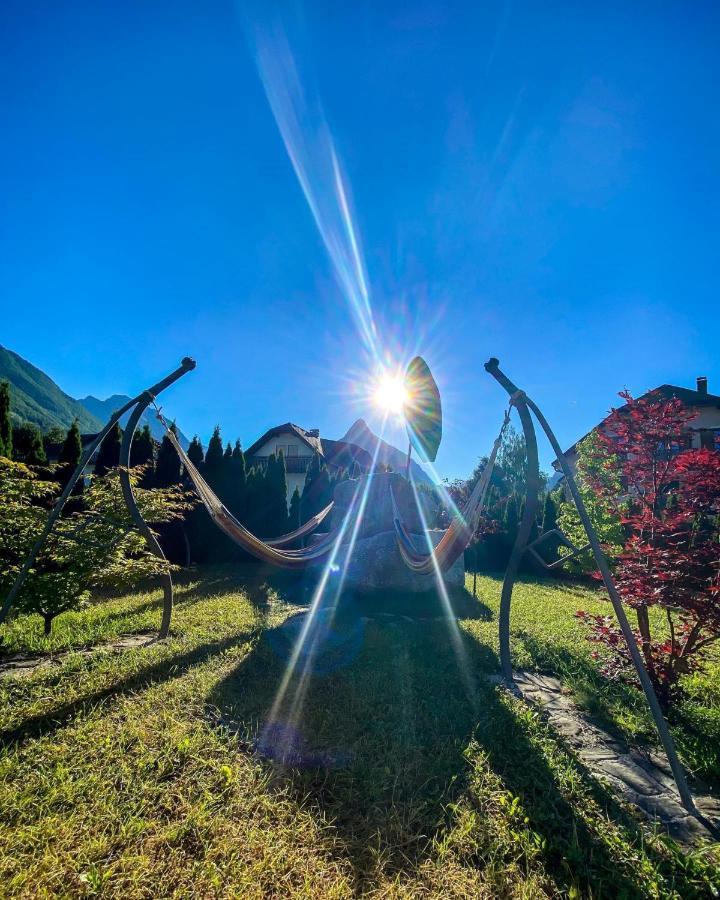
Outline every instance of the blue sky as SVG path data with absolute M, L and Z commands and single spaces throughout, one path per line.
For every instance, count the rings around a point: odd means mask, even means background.
M 701 373 L 720 394 L 718 257 L 720 180 L 720 27 L 714 4 L 317 2 L 306 4 L 7 2 L 0 29 L 0 291 L 3 311 L 0 341 L 44 369 L 72 396 L 138 392 L 189 354 L 199 367 L 166 395 L 165 408 L 187 433 L 208 437 L 215 423 L 248 446 L 265 428 L 288 419 L 336 438 L 360 415 L 377 427 L 378 415 L 363 396 L 374 362 L 295 174 L 258 72 L 258 41 L 285 47 L 342 166 L 380 354 L 404 361 L 416 350 L 427 358 L 444 393 L 445 433 L 436 468 L 447 477 L 466 474 L 494 439 L 506 398 L 481 367 L 490 355 L 542 406 L 563 444 L 569 444 L 601 418 L 622 387 L 638 392 L 667 381 L 690 386 Z M 328 161 L 309 146 L 310 182 L 330 206 Z M 388 436 L 403 444 L 395 425 Z

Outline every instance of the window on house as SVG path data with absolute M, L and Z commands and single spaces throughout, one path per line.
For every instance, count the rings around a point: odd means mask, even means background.
M 293 457 L 298 455 L 298 447 L 295 445 L 288 445 L 287 448 L 286 456 Z

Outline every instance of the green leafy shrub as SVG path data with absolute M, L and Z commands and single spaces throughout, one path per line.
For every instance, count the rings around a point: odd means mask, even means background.
M 169 564 L 148 551 L 143 537 L 133 528 L 129 513 L 123 500 L 118 470 L 112 470 L 107 475 L 93 478 L 84 492 L 81 510 L 61 516 L 31 569 L 16 602 L 17 609 L 42 616 L 46 634 L 50 633 L 53 619 L 62 612 L 80 607 L 88 598 L 92 587 L 129 586 L 143 579 L 167 571 Z M 0 591 L 3 596 L 7 593 L 44 526 L 59 489 L 56 482 L 45 481 L 24 464 L 0 458 Z M 180 517 L 189 506 L 188 497 L 178 488 L 148 491 L 136 487 L 141 472 L 130 473 L 139 507 L 146 521 L 153 523 L 167 522 Z

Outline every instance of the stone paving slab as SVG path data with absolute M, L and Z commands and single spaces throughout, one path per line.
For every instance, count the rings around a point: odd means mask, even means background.
M 16 654 L 0 659 L 0 678 L 7 677 L 23 677 L 28 676 L 38 669 L 58 667 L 70 655 L 78 654 L 88 656 L 102 652 L 119 652 L 129 649 L 146 646 L 157 640 L 157 632 L 149 632 L 124 635 L 120 635 L 116 640 L 95 646 L 63 651 L 50 655 L 32 655 Z
M 557 678 L 530 672 L 516 672 L 515 686 L 523 697 L 541 708 L 548 721 L 572 748 L 595 777 L 611 786 L 625 800 L 635 804 L 648 818 L 662 824 L 671 836 L 682 843 L 690 844 L 702 839 L 718 840 L 718 833 L 711 830 L 720 828 L 720 799 L 710 795 L 694 795 L 696 806 L 708 824 L 688 814 L 681 803 L 666 759 L 659 753 L 629 747 L 584 715 L 574 703 Z

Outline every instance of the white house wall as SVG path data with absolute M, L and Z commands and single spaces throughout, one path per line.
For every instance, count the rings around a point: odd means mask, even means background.
M 271 438 L 255 451 L 254 457 L 268 457 L 273 454 L 277 454 L 280 449 L 286 458 L 294 452 L 294 456 L 313 456 L 313 450 L 295 434 L 289 432 L 277 435 Z M 288 507 L 293 493 L 296 487 L 302 495 L 306 477 L 305 473 L 288 473 L 286 477 L 287 481 L 287 499 Z M 296 448 L 289 453 L 287 448 Z

